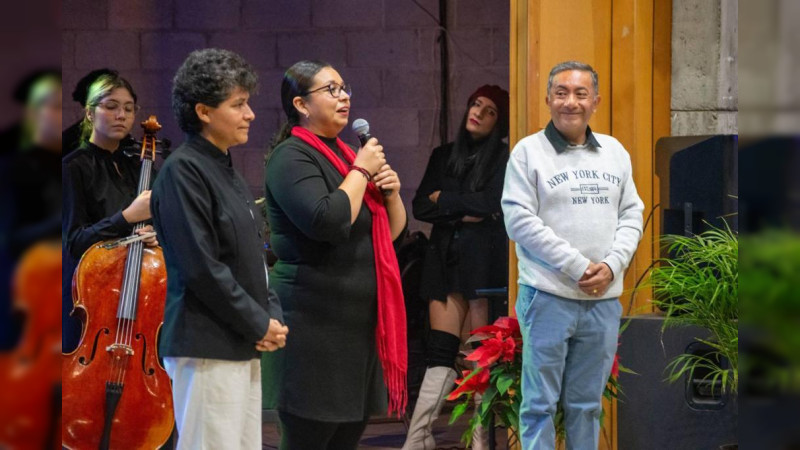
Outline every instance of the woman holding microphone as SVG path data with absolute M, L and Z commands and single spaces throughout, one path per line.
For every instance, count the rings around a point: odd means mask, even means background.
M 339 140 L 339 134 L 348 124 L 352 89 L 331 65 L 314 61 L 300 61 L 286 71 L 281 88 L 282 106 L 288 122 L 278 135 L 266 167 L 266 194 L 272 246 L 279 259 L 272 273 L 272 283 L 281 298 L 287 326 L 292 330 L 292 339 L 285 349 L 266 357 L 266 366 L 280 377 L 275 398 L 282 428 L 281 449 L 355 449 L 370 415 L 386 411 L 386 387 L 389 390 L 389 411 L 403 413 L 406 399 L 406 347 L 405 312 L 398 266 L 392 245 L 406 227 L 406 212 L 399 192 L 401 184 L 396 172 L 388 165 L 381 145 L 374 137 L 356 151 Z

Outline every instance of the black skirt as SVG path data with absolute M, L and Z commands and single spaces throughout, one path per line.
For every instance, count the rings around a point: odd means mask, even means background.
M 506 287 L 508 280 L 508 242 L 503 223 L 502 217 L 486 217 L 481 223 L 471 223 L 457 222 L 450 224 L 438 224 L 434 227 L 426 254 L 421 284 L 422 298 L 429 300 L 446 301 L 447 294 L 458 293 L 468 300 L 483 298 L 475 291 L 481 289 Z

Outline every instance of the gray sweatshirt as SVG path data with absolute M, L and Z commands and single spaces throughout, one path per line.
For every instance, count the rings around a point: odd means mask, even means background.
M 615 138 L 587 130 L 586 146 L 569 146 L 551 122 L 546 129 L 520 140 L 511 153 L 506 172 L 502 203 L 508 237 L 516 242 L 520 283 L 564 298 L 587 300 L 597 300 L 579 290 L 577 283 L 591 262 L 604 262 L 611 268 L 614 278 L 603 298 L 619 297 L 622 292 L 624 271 L 632 258 L 642 234 L 643 204 L 637 193 L 632 176 L 632 168 L 629 154 Z

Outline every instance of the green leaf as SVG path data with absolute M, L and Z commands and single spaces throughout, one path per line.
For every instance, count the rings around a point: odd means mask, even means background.
M 485 416 L 497 394 L 497 389 L 493 386 L 490 385 L 486 390 L 482 396 L 480 407 L 478 408 L 478 412 L 481 417 Z
M 504 422 L 504 425 L 515 430 L 519 430 L 519 416 L 511 409 L 506 409 L 503 415 L 500 416 Z
M 462 433 L 461 441 L 465 443 L 467 447 L 470 447 L 472 439 L 473 431 L 477 426 L 479 422 L 477 416 L 473 416 L 468 423 L 468 426 L 463 434 Z
M 483 369 L 479 367 L 477 367 L 465 377 L 464 378 L 459 385 L 459 386 L 464 384 L 465 383 L 473 377 L 480 371 Z
M 497 384 L 496 382 L 497 389 L 500 394 L 505 394 L 510 386 L 514 383 L 514 377 L 508 374 L 504 373 L 498 377 Z
M 451 417 L 448 424 L 451 425 L 467 410 L 469 402 L 469 398 L 468 400 L 455 406 L 451 414 Z
M 503 364 L 498 364 L 493 368 L 490 373 L 492 377 L 496 377 L 504 374 L 508 372 L 508 368 Z

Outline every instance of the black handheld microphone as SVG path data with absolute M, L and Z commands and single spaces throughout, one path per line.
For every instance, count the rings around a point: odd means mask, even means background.
M 372 137 L 369 132 L 369 123 L 365 119 L 359 118 L 354 121 L 352 125 L 352 129 L 357 135 L 361 145 L 363 147 L 366 143 Z M 382 194 L 386 197 L 390 196 L 392 191 L 387 189 L 381 189 Z
M 352 129 L 357 135 L 361 145 L 363 147 L 370 138 L 372 137 L 369 133 L 369 125 L 367 121 L 363 119 L 359 118 L 354 121 L 352 125 Z

